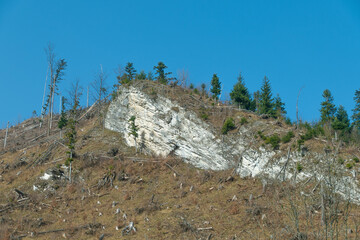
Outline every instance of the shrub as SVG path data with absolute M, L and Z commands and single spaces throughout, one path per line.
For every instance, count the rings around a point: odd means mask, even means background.
M 299 173 L 303 170 L 303 165 L 302 167 L 301 163 L 298 162 L 296 166 L 296 168 Z
M 351 169 L 353 168 L 353 164 L 351 163 L 347 163 L 346 166 L 346 168 Z
M 345 159 L 339 158 L 338 161 L 339 164 L 343 165 L 345 161 L 343 160 Z
M 291 120 L 288 116 L 285 121 L 286 124 L 291 126 L 292 124 Z
M 240 121 L 240 124 L 243 125 L 249 122 L 247 120 L 245 117 L 242 117 Z
M 281 140 L 283 143 L 287 143 L 291 141 L 290 140 L 294 137 L 294 133 L 291 131 L 289 131 L 284 137 L 283 136 Z
M 354 159 L 353 157 L 353 161 L 356 163 L 358 163 L 360 161 L 359 158 L 355 157 Z
M 272 146 L 274 150 L 279 149 L 280 138 L 277 134 L 274 134 L 265 141 L 266 143 L 271 145 Z
M 199 94 L 199 92 L 197 88 L 196 88 L 193 90 L 195 94 Z
M 222 130 L 221 130 L 224 135 L 228 133 L 231 130 L 235 129 L 235 124 L 233 118 L 229 117 L 231 118 L 227 118 L 223 125 Z
M 260 131 L 258 131 L 258 134 L 262 140 L 266 141 L 267 139 L 267 137 Z
M 207 120 L 208 120 L 209 117 L 207 113 L 201 113 L 200 117 L 202 118 L 200 119 Z
M 194 89 L 194 85 L 191 83 L 189 87 L 190 89 Z

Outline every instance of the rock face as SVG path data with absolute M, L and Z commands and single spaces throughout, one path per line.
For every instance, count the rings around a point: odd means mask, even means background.
M 224 136 L 219 134 L 214 127 L 200 119 L 197 114 L 162 96 L 146 94 L 140 87 L 120 87 L 118 97 L 110 104 L 105 120 L 105 127 L 110 130 L 122 133 L 127 145 L 136 147 L 139 151 L 158 156 L 174 155 L 195 166 L 203 169 L 220 170 L 235 168 L 241 177 L 265 175 L 271 178 L 293 179 L 295 181 L 311 177 L 321 179 L 325 177 L 321 172 L 321 164 L 317 167 L 310 166 L 304 171 L 297 171 L 296 163 L 309 161 L 311 159 L 321 163 L 326 158 L 324 154 L 307 152 L 302 154 L 296 151 L 287 154 L 253 146 L 254 138 L 256 132 L 256 124 L 241 127 L 237 133 Z M 138 137 L 135 141 L 133 136 L 129 134 L 130 125 L 129 120 L 132 116 L 136 116 L 135 123 L 138 127 Z M 350 183 L 353 195 L 360 196 L 355 179 Z M 343 192 L 339 186 L 339 192 Z M 345 181 L 345 177 L 340 181 Z
M 254 176 L 264 172 L 273 175 L 282 169 L 276 165 L 272 166 L 269 161 L 276 153 L 262 149 L 252 149 L 249 144 L 251 138 L 253 138 L 253 133 L 244 127 L 240 129 L 238 133 L 230 137 L 219 135 L 212 126 L 200 119 L 195 113 L 183 108 L 178 104 L 162 96 L 150 96 L 140 89 L 131 86 L 121 88 L 119 96 L 110 105 L 105 120 L 105 128 L 122 133 L 127 145 L 136 147 L 141 151 L 159 156 L 165 156 L 172 154 L 197 167 L 205 169 L 220 170 L 232 168 L 237 168 L 239 173 L 244 176 L 250 175 Z M 132 116 L 136 117 L 135 123 L 139 128 L 138 132 L 139 136 L 135 142 L 134 137 L 129 134 L 130 125 L 129 120 Z M 286 159 L 280 159 L 280 161 L 286 161 Z

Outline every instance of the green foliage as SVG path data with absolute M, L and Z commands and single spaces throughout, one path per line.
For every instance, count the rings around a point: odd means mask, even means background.
M 216 100 L 218 100 L 219 96 L 221 92 L 221 82 L 220 82 L 218 77 L 217 74 L 213 74 L 213 76 L 211 82 L 211 90 L 210 90 Z
M 61 114 L 60 118 L 58 122 L 58 128 L 62 130 L 67 124 L 68 121 L 66 116 L 65 109 L 66 98 L 64 97 L 62 97 L 62 105 Z
M 202 93 L 204 96 L 205 92 L 206 84 L 204 83 L 202 83 L 201 86 Z
M 343 160 L 345 159 L 339 158 L 338 161 L 339 164 L 342 165 L 343 165 L 345 161 Z
M 231 118 L 227 118 L 223 125 L 221 132 L 225 135 L 226 134 L 231 130 L 235 129 L 235 126 L 234 119 L 230 117 Z
M 360 89 L 355 91 L 355 95 L 353 99 L 354 99 L 355 103 L 355 108 L 351 111 L 353 111 L 353 113 L 352 117 L 351 117 L 353 121 L 353 125 L 356 129 L 360 130 Z
M 230 97 L 233 102 L 237 104 L 239 108 L 250 110 L 252 100 L 248 90 L 245 85 L 245 83 L 240 73 L 238 77 L 238 81 L 234 86 L 232 92 L 230 93 Z
M 206 120 L 208 120 L 209 117 L 207 113 L 201 113 L 200 115 L 201 119 Z
M 189 87 L 190 89 L 194 89 L 194 85 L 191 83 Z
M 140 70 L 142 71 L 140 73 L 136 75 L 136 79 L 141 80 L 145 80 L 146 78 L 146 74 L 144 70 Z
M 274 103 L 272 97 L 271 88 L 269 79 L 265 76 L 263 80 L 263 85 L 262 85 L 260 94 L 259 99 L 259 113 L 262 114 L 267 114 L 271 116 L 273 116 L 275 115 L 274 108 Z
M 292 124 L 291 120 L 288 116 L 285 121 L 286 124 L 290 126 L 292 125 Z
M 155 80 L 154 79 L 153 73 L 150 71 L 147 75 L 147 79 L 151 81 Z
M 359 163 L 360 160 L 358 159 L 360 158 L 354 157 L 353 160 L 355 163 Z
M 195 94 L 199 94 L 199 92 L 197 88 L 196 88 L 193 90 Z
M 287 112 L 286 113 L 285 107 L 285 103 L 283 103 L 278 93 L 277 96 L 275 99 L 274 106 L 275 116 L 278 117 L 282 117 L 280 116 L 284 117 Z
M 243 116 L 240 120 L 240 124 L 243 125 L 249 122 L 248 121 L 248 120 L 244 117 Z
M 342 131 L 344 132 L 349 130 L 350 128 L 350 121 L 347 113 L 345 109 L 341 104 L 338 109 L 334 120 L 332 123 L 332 125 L 333 129 Z
M 258 131 L 258 134 L 261 139 L 265 141 L 267 140 L 267 137 L 260 131 Z
M 172 78 L 170 78 L 167 76 L 171 74 L 171 72 L 166 73 L 165 70 L 167 67 L 163 62 L 159 62 L 157 66 L 154 66 L 154 70 L 156 70 L 157 78 L 156 78 L 158 82 L 166 85 Z
M 294 137 L 294 133 L 291 131 L 290 131 L 283 137 L 282 137 L 281 141 L 284 143 L 286 143 L 290 142 L 293 137 Z
M 135 140 L 135 142 L 138 136 L 138 132 L 139 128 L 138 127 L 135 123 L 136 118 L 137 117 L 133 116 L 129 119 L 130 126 L 129 133 L 130 136 L 131 134 L 134 138 Z
M 133 63 L 129 62 L 128 62 L 125 68 L 126 75 L 129 81 L 133 80 L 134 76 L 136 75 L 136 71 L 133 65 Z
M 352 169 L 353 167 L 353 163 L 350 162 L 345 165 L 347 167 L 345 168 Z
M 275 134 L 271 136 L 266 139 L 265 142 L 266 144 L 270 144 L 273 148 L 274 150 L 279 149 L 281 139 L 280 138 L 277 134 Z
M 334 104 L 333 103 L 333 97 L 331 94 L 330 90 L 326 89 L 323 93 L 322 95 L 325 101 L 321 102 L 321 107 L 320 111 L 321 115 L 321 122 L 324 123 L 328 123 L 332 121 L 333 121 L 335 113 L 336 113 L 336 108 Z
M 299 174 L 303 169 L 303 167 L 300 162 L 297 162 L 296 168 Z

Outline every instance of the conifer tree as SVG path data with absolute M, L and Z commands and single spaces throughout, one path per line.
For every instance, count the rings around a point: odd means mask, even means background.
M 155 80 L 154 79 L 153 73 L 151 71 L 149 72 L 148 73 L 146 78 L 151 81 Z
M 65 106 L 66 100 L 66 98 L 64 97 L 62 97 L 62 103 L 61 114 L 60 118 L 58 122 L 58 126 L 61 131 L 64 127 L 66 127 L 68 120 L 66 116 Z
M 238 77 L 238 81 L 234 86 L 232 92 L 230 93 L 230 97 L 233 102 L 237 104 L 239 108 L 250 110 L 251 106 L 251 95 L 250 95 L 248 90 L 245 85 L 243 78 L 240 73 Z
M 321 110 L 320 108 L 321 116 L 321 122 L 324 123 L 330 123 L 334 120 L 334 116 L 336 112 L 336 108 L 333 102 L 333 97 L 331 94 L 330 90 L 326 89 L 323 93 L 322 95 L 325 101 L 321 102 Z
M 134 76 L 136 75 L 136 71 L 133 65 L 133 63 L 129 62 L 128 62 L 125 68 L 126 75 L 129 81 L 133 80 Z
M 284 117 L 287 112 L 286 113 L 285 107 L 285 103 L 283 103 L 278 93 L 275 99 L 274 106 L 274 108 L 276 117 L 284 116 L 282 117 Z
M 263 80 L 263 84 L 261 88 L 259 103 L 259 113 L 262 114 L 267 114 L 273 116 L 274 116 L 274 106 L 271 89 L 270 83 L 269 79 L 265 76 Z
M 354 127 L 359 130 L 360 130 L 360 89 L 355 91 L 355 95 L 353 99 L 354 99 L 355 103 L 355 108 L 351 111 L 353 111 L 353 114 L 351 118 L 352 118 Z
M 338 130 L 342 130 L 344 131 L 349 130 L 350 126 L 350 121 L 347 113 L 345 109 L 341 104 L 337 110 L 335 118 L 332 124 L 333 129 Z
M 136 79 L 141 80 L 145 80 L 146 78 L 146 74 L 144 70 L 141 70 L 139 74 L 136 75 Z
M 213 74 L 213 76 L 211 82 L 211 90 L 210 90 L 216 100 L 218 100 L 219 96 L 221 92 L 221 82 L 220 82 L 218 77 L 217 74 Z
M 167 76 L 173 73 L 170 72 L 166 73 L 165 70 L 167 67 L 163 62 L 159 62 L 157 66 L 154 66 L 154 70 L 156 70 L 157 77 L 157 81 L 163 84 L 168 84 L 168 81 L 172 79 Z
M 137 142 L 138 132 L 139 128 L 138 127 L 135 123 L 136 118 L 137 117 L 133 116 L 129 119 L 130 126 L 129 133 L 129 135 L 132 135 L 134 139 L 135 143 L 136 150 L 137 152 Z
M 201 84 L 202 95 L 205 95 L 205 92 L 206 84 L 204 83 Z

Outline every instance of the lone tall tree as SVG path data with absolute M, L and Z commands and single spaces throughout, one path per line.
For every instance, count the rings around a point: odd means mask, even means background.
M 213 74 L 213 76 L 211 82 L 211 89 L 210 91 L 213 95 L 216 100 L 220 99 L 219 98 L 220 93 L 221 95 L 221 82 L 220 82 L 218 77 L 217 74 Z
M 137 153 L 137 145 L 138 129 L 139 129 L 137 125 L 135 123 L 136 118 L 137 117 L 133 116 L 129 119 L 129 125 L 130 123 L 129 130 L 129 135 L 132 135 L 134 139 L 135 143 L 136 151 Z
M 321 107 L 320 111 L 321 115 L 321 122 L 324 123 L 330 123 L 334 120 L 334 116 L 336 112 L 336 108 L 333 102 L 333 97 L 331 94 L 330 90 L 326 89 L 323 93 L 322 95 L 325 101 L 321 102 Z
M 157 66 L 154 66 L 154 70 L 156 70 L 157 78 L 156 76 L 157 81 L 163 84 L 167 84 L 170 79 L 171 78 L 167 78 L 169 77 L 167 76 L 171 74 L 171 72 L 166 73 L 165 70 L 167 67 L 163 62 L 159 62 Z
M 245 83 L 240 73 L 238 77 L 238 81 L 234 86 L 232 91 L 230 94 L 231 100 L 238 105 L 239 108 L 250 110 L 251 104 L 251 95 L 250 95 L 248 90 L 245 85 Z
M 71 176 L 72 172 L 72 164 L 75 150 L 75 146 L 77 133 L 76 128 L 77 122 L 76 117 L 77 119 L 77 112 L 80 105 L 80 98 L 82 94 L 82 89 L 80 85 L 78 79 L 76 82 L 72 84 L 72 87 L 69 93 L 70 105 L 69 118 L 67 122 L 67 130 L 65 136 L 66 141 L 66 145 L 68 148 L 68 152 L 67 150 L 68 157 L 65 163 L 65 164 L 69 166 L 69 181 L 71 184 L 72 178 Z
M 265 76 L 263 80 L 263 84 L 261 88 L 261 90 L 259 98 L 259 113 L 262 114 L 267 114 L 273 116 L 274 114 L 274 104 L 273 102 L 271 88 L 269 79 Z
M 129 80 L 129 81 L 133 80 L 134 76 L 136 75 L 136 71 L 133 65 L 133 63 L 129 62 L 128 62 L 125 68 L 125 71 L 127 76 Z
M 353 110 L 353 114 L 351 118 L 352 118 L 354 127 L 359 130 L 360 130 L 360 89 L 355 91 L 354 102 L 355 100 L 355 108 Z

